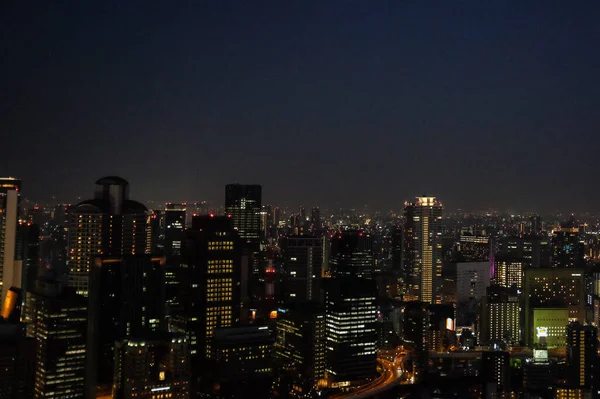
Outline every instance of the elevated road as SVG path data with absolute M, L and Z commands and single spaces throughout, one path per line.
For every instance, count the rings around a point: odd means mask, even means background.
M 378 378 L 367 384 L 347 393 L 341 393 L 330 396 L 331 399 L 359 399 L 368 398 L 382 392 L 386 391 L 399 384 L 401 380 L 403 372 L 400 370 L 398 365 L 401 364 L 401 359 L 397 359 L 394 363 L 385 359 L 379 358 L 378 363 L 383 370 L 383 373 Z

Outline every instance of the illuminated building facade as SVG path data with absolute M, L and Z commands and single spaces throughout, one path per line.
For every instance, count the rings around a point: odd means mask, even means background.
M 50 398 L 84 397 L 85 384 L 86 342 L 87 320 L 87 304 L 84 297 L 76 294 L 73 289 L 55 281 L 39 279 L 36 283 L 35 289 L 27 293 L 27 300 L 26 311 L 27 335 L 35 340 L 36 356 L 34 398 Z
M 345 231 L 340 233 L 334 234 L 331 238 L 331 245 L 329 261 L 329 270 L 332 276 L 349 276 L 369 278 L 374 278 L 373 238 L 368 233 L 361 231 Z
M 377 316 L 376 285 L 374 280 L 349 277 L 328 278 L 325 287 L 326 359 L 326 370 L 329 380 L 334 384 L 341 384 L 368 379 L 375 375 L 377 350 Z
M 190 364 L 187 338 L 182 335 L 165 333 L 163 334 L 152 334 L 144 338 L 131 338 L 119 341 L 115 345 L 115 363 L 113 389 L 113 399 L 135 398 L 178 399 L 190 399 Z
M 504 287 L 514 287 L 520 290 L 523 286 L 524 270 L 524 264 L 523 260 L 513 258 L 497 257 L 495 261 L 495 271 L 494 280 L 495 284 Z
M 598 382 L 593 380 L 596 377 L 598 364 L 597 358 L 598 356 L 598 335 L 597 330 L 594 326 L 588 325 L 584 325 L 578 322 L 573 322 L 568 325 L 566 330 L 567 336 L 567 343 L 566 350 L 569 381 L 572 386 L 590 388 Z
M 409 287 L 407 299 L 418 300 L 422 302 L 431 303 L 441 302 L 442 259 L 442 246 L 441 239 L 443 206 L 435 197 L 424 197 L 418 197 L 414 203 L 406 203 L 404 210 L 405 221 L 404 232 L 404 269 Z
M 488 236 L 466 235 L 461 235 L 459 241 L 457 248 L 457 257 L 460 262 L 480 262 L 489 260 L 490 252 L 490 239 Z
M 230 184 L 226 186 L 225 213 L 232 216 L 233 221 L 233 225 L 237 230 L 241 239 L 248 244 L 254 249 L 258 249 L 260 236 L 261 220 L 260 220 L 262 192 L 262 187 L 259 185 Z
M 583 321 L 585 316 L 584 301 L 585 290 L 584 273 L 583 269 L 561 268 L 542 268 L 538 269 L 529 269 L 525 271 L 525 278 L 523 283 L 524 289 L 525 328 L 522 336 L 526 345 L 531 345 L 539 334 L 534 327 L 534 313 L 537 309 L 538 315 L 537 320 L 548 319 L 554 319 L 551 314 L 544 316 L 543 309 L 566 309 L 567 321 Z M 547 327 L 538 323 L 538 327 Z M 562 328 L 566 328 L 566 322 Z
M 289 236 L 281 239 L 280 243 L 283 259 L 281 278 L 281 292 L 282 296 L 281 299 L 285 303 L 313 301 L 320 301 L 320 296 L 321 280 L 323 264 L 323 247 L 324 239 L 322 238 L 307 236 Z
M 124 179 L 113 175 L 96 180 L 97 189 L 94 199 L 84 201 L 75 206 L 71 213 L 68 229 L 68 256 L 67 265 L 69 269 L 69 285 L 75 288 L 78 294 L 88 296 L 90 270 L 94 264 L 94 259 L 101 256 L 115 256 L 143 254 L 147 252 L 148 244 L 148 209 L 140 203 L 129 199 L 129 183 Z
M 325 377 L 325 310 L 317 303 L 299 303 L 279 310 L 276 330 L 275 355 L 281 371 L 279 375 L 279 390 L 285 392 L 293 391 L 295 396 L 308 398 L 314 395 L 317 382 Z
M 171 319 L 171 330 L 187 334 L 195 379 L 201 377 L 202 369 L 212 355 L 212 339 L 216 328 L 238 326 L 240 319 L 240 279 L 241 245 L 237 232 L 233 227 L 232 218 L 225 216 L 206 215 L 194 217 L 192 221 L 192 228 L 186 231 L 186 245 L 184 259 L 181 291 L 182 311 Z
M 522 333 L 520 320 L 521 312 L 519 295 L 517 289 L 513 287 L 490 286 L 482 303 L 481 334 L 482 343 L 488 345 L 503 343 L 514 345 L 520 342 Z
M 20 198 L 21 180 L 10 177 L 5 178 L 0 178 L 0 290 L 1 294 L 0 301 L 0 305 L 4 300 L 8 291 L 15 282 L 20 289 L 20 272 L 15 273 L 15 265 L 18 216 L 19 212 Z
M 186 204 L 167 204 L 164 213 L 164 252 L 166 259 L 165 275 L 166 291 L 166 300 L 169 310 L 169 314 L 174 314 L 180 310 L 181 305 L 179 296 L 181 280 L 181 267 L 183 252 L 183 246 L 185 238 Z
M 130 337 L 139 337 L 154 332 L 166 330 L 165 307 L 164 258 L 143 254 L 118 257 L 95 258 L 95 264 L 90 272 L 89 298 L 88 353 L 87 358 L 88 388 L 112 384 L 114 368 L 114 342 Z

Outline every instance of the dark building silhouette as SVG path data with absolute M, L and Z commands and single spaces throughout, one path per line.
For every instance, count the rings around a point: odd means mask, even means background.
M 262 189 L 260 185 L 252 185 L 230 184 L 226 186 L 225 208 L 225 212 L 232 217 L 233 225 L 237 230 L 241 239 L 253 249 L 259 250 L 260 228 L 260 220 Z
M 482 356 L 480 372 L 480 376 L 483 387 L 483 398 L 486 399 L 498 398 L 510 392 L 510 356 L 508 352 L 496 351 L 482 351 Z
M 127 338 L 143 337 L 153 332 L 166 330 L 165 307 L 164 258 L 147 255 L 127 255 L 129 256 L 95 258 L 95 264 L 90 273 L 89 298 L 88 352 L 87 357 L 88 389 L 112 384 L 114 369 L 114 342 Z
M 373 241 L 370 234 L 360 231 L 346 231 L 335 234 L 331 238 L 331 248 L 329 262 L 329 270 L 332 276 L 351 276 L 369 278 L 374 278 L 374 272 Z
M 568 381 L 572 386 L 579 387 L 590 388 L 597 385 L 599 381 L 594 381 L 597 373 L 598 343 L 598 332 L 596 327 L 591 325 L 584 325 L 578 322 L 572 322 L 567 327 L 567 343 L 566 356 L 568 371 Z
M 280 244 L 283 260 L 281 272 L 282 297 L 279 299 L 285 303 L 313 301 L 320 301 L 320 297 L 321 279 L 323 271 L 323 238 L 311 236 L 288 236 L 281 239 Z
M 163 234 L 164 240 L 164 252 L 166 259 L 165 275 L 166 289 L 166 298 L 169 314 L 173 315 L 181 310 L 181 298 L 180 298 L 182 275 L 182 270 L 181 265 L 183 261 L 183 246 L 185 238 L 186 205 L 182 204 L 167 204 L 164 213 L 164 230 Z
M 579 227 L 574 220 L 562 224 L 560 228 L 554 231 L 552 239 L 552 263 L 554 268 L 581 268 L 585 266 L 584 255 L 585 249 Z
M 36 341 L 32 338 L 27 338 L 25 332 L 26 325 L 21 323 L 13 323 L 0 319 L 0 399 L 29 399 L 33 398 L 35 384 L 34 380 L 35 372 L 36 350 Z

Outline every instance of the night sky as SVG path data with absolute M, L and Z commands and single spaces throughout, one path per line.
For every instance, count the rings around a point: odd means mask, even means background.
M 600 148 L 600 1 L 428 1 L 424 0 L 256 1 L 39 1 L 3 0 L 0 6 L 0 174 L 22 177 L 25 196 L 38 200 L 56 198 L 74 203 L 77 196 L 91 197 L 95 178 L 114 173 L 130 180 L 132 197 L 139 200 L 174 201 L 202 199 L 223 203 L 225 184 L 234 182 L 263 184 L 263 202 L 281 205 L 357 206 L 365 203 L 380 209 L 399 209 L 403 201 L 423 193 L 437 195 L 448 208 L 536 211 L 600 211 L 600 168 L 597 156 Z

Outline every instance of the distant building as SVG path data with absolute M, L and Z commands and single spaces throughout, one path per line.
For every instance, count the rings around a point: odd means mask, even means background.
M 63 397 L 84 397 L 86 372 L 85 367 L 87 348 L 86 342 L 87 334 L 87 304 L 84 297 L 76 294 L 73 289 L 55 281 L 41 279 L 37 281 L 35 289 L 27 293 L 26 315 L 27 335 L 35 340 L 36 357 L 34 398 Z
M 17 225 L 20 203 L 20 196 L 21 180 L 10 177 L 5 178 L 0 178 L 0 291 L 1 289 L 0 306 L 3 302 L 9 289 L 14 285 L 21 287 L 21 275 L 19 269 L 15 274 L 15 263 L 17 239 Z
M 405 220 L 404 233 L 404 271 L 411 287 L 409 293 L 412 299 L 428 303 L 441 302 L 442 259 L 442 246 L 441 239 L 443 206 L 435 197 L 417 197 L 415 203 L 406 203 L 404 211 Z
M 585 265 L 584 257 L 585 251 L 584 244 L 579 227 L 572 219 L 572 221 L 562 224 L 560 228 L 554 230 L 552 238 L 552 263 L 554 268 L 583 268 Z
M 239 235 L 245 243 L 257 250 L 259 245 L 261 220 L 260 219 L 262 195 L 262 187 L 258 185 L 229 184 L 226 187 L 225 208 L 225 212 L 232 217 L 234 228 L 238 230 Z
M 373 278 L 374 274 L 373 239 L 367 232 L 353 230 L 355 231 L 346 231 L 335 234 L 331 238 L 331 248 L 329 260 L 329 270 L 332 276 L 351 276 L 369 278 Z
M 183 258 L 183 247 L 185 239 L 186 204 L 167 204 L 164 211 L 164 253 L 166 258 L 165 277 L 165 281 L 166 287 L 165 292 L 167 305 L 169 309 L 169 314 L 174 314 L 180 311 L 181 305 L 181 300 L 180 295 L 181 290 L 182 270 L 181 266 Z
M 444 287 L 445 292 L 454 293 L 455 303 L 464 303 L 471 299 L 479 300 L 486 295 L 486 289 L 490 284 L 490 264 L 488 260 L 484 262 L 457 262 L 449 263 L 444 273 L 445 277 L 444 284 L 449 286 Z
M 305 236 L 288 236 L 281 239 L 280 244 L 283 260 L 281 271 L 282 296 L 280 299 L 285 303 L 314 301 L 320 301 L 321 277 L 323 273 L 323 245 L 324 239 L 319 237 Z
M 456 257 L 458 262 L 480 262 L 489 261 L 490 253 L 490 238 L 487 236 L 481 236 L 462 234 L 460 237 L 456 250 Z
M 550 266 L 551 262 L 551 241 L 546 237 L 534 235 L 525 235 L 521 236 L 502 237 L 498 243 L 498 255 L 503 258 L 522 261 L 525 268 L 537 268 Z
M 113 389 L 113 399 L 140 398 L 161 398 L 184 399 L 190 398 L 190 364 L 187 338 L 181 335 L 164 333 L 166 334 L 152 334 L 144 338 L 130 338 L 115 342 L 115 363 Z
M 68 253 L 69 285 L 75 288 L 78 294 L 87 296 L 89 287 L 89 273 L 94 264 L 95 258 L 102 256 L 140 255 L 145 253 L 148 245 L 148 209 L 140 203 L 129 199 L 129 183 L 124 179 L 113 175 L 96 180 L 97 190 L 94 199 L 84 201 L 75 206 L 71 212 L 68 230 Z

